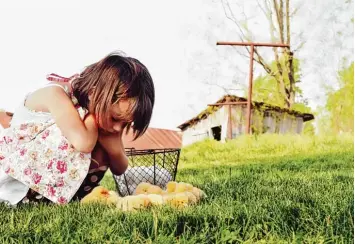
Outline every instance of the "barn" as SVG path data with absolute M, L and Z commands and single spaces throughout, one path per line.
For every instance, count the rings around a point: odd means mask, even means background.
M 247 106 L 246 104 L 238 104 L 236 105 L 225 105 L 209 106 L 195 117 L 181 124 L 177 127 L 182 131 L 182 145 L 185 146 L 210 137 L 223 142 L 229 139 L 233 139 L 245 133 Z M 302 134 L 303 127 L 303 123 L 314 119 L 314 115 L 307 113 L 303 113 L 293 110 L 282 108 L 261 102 L 252 102 L 251 123 L 251 129 L 252 133 L 278 133 L 278 134 L 293 133 Z M 246 98 L 240 97 L 233 95 L 225 95 L 215 103 L 236 102 L 247 102 Z

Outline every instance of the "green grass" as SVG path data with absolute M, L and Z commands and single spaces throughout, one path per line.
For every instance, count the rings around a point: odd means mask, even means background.
M 313 137 L 265 135 L 257 137 L 245 137 L 223 144 L 213 141 L 202 142 L 183 149 L 179 166 L 177 180 L 191 183 L 205 190 L 209 197 L 199 205 L 182 210 L 175 210 L 168 207 L 150 209 L 134 213 L 123 213 L 111 208 L 97 205 L 81 206 L 76 203 L 61 207 L 41 205 L 10 209 L 0 204 L 0 243 L 353 243 L 354 198 L 353 177 L 354 169 L 353 136 L 325 137 Z M 102 182 L 106 186 L 114 190 L 114 183 L 109 173 Z

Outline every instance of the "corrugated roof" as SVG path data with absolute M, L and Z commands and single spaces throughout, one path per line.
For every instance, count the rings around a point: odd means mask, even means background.
M 130 133 L 127 135 L 124 134 L 123 138 L 124 148 L 134 148 L 138 150 L 147 149 L 156 149 L 177 148 L 181 148 L 182 144 L 182 136 L 181 132 L 177 131 L 164 129 L 154 128 L 148 128 L 144 134 L 136 140 L 132 141 L 134 137 L 132 133 Z
M 293 115 L 302 117 L 304 121 L 308 121 L 314 119 L 314 115 L 307 113 L 302 113 L 297 111 L 279 107 L 262 102 L 259 102 L 253 101 L 251 106 L 259 107 L 263 106 L 263 110 L 267 109 L 286 113 Z M 208 115 L 219 109 L 219 108 L 224 105 L 217 105 L 219 106 L 209 107 L 203 111 L 193 118 L 183 123 L 177 127 L 183 131 L 189 127 L 190 126 L 195 124 L 202 119 L 207 118 Z M 217 101 L 216 103 L 221 103 L 226 102 L 227 98 L 229 98 L 231 103 L 232 102 L 246 102 L 247 100 L 246 98 L 233 95 L 227 94 Z

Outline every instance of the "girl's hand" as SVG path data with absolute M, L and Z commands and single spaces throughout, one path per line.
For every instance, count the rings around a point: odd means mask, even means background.
M 120 152 L 122 147 L 124 150 L 122 139 L 122 133 L 108 133 L 104 131 L 99 129 L 98 134 L 98 142 L 106 151 L 111 153 L 114 154 Z
M 109 166 L 112 173 L 116 175 L 120 175 L 124 173 L 128 166 L 128 159 L 125 153 L 125 152 L 122 139 L 122 133 L 111 133 L 109 134 L 102 131 L 99 131 L 98 140 L 98 142 L 106 152 L 109 158 Z

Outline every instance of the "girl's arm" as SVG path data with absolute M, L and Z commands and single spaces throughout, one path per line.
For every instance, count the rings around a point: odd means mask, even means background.
M 98 138 L 98 128 L 94 116 L 89 114 L 83 122 L 79 115 L 71 100 L 62 88 L 55 86 L 50 86 L 38 90 L 29 97 L 26 102 L 31 109 L 38 111 L 50 112 L 55 121 L 55 122 L 63 134 L 73 146 L 77 150 L 81 152 L 88 153 L 92 152 L 93 148 L 94 148 Z
M 125 152 L 122 140 L 122 133 L 114 134 L 107 134 L 99 133 L 98 141 L 103 148 L 106 152 L 108 156 L 109 160 L 109 166 L 112 173 L 116 175 L 120 175 L 124 173 L 126 170 L 128 166 L 128 159 L 125 153 Z

